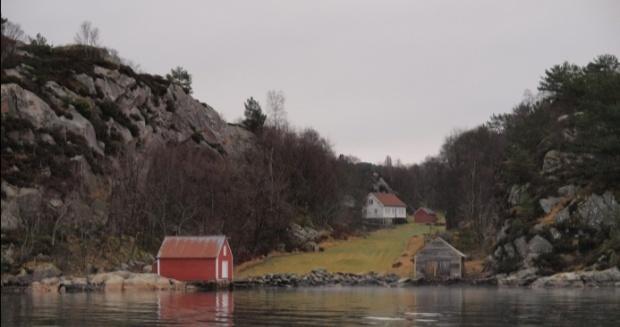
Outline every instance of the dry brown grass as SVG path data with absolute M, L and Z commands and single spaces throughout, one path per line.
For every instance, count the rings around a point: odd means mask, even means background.
M 465 261 L 464 265 L 464 269 L 463 273 L 465 278 L 474 278 L 479 277 L 481 276 L 484 269 L 484 260 L 482 259 L 477 259 L 473 260 Z
M 566 205 L 571 199 L 565 197 L 560 200 L 552 209 L 548 214 L 542 217 L 537 221 L 544 226 L 550 225 L 554 223 L 555 221 L 556 216 Z
M 398 266 L 392 268 L 391 272 L 403 277 L 411 275 L 413 270 L 413 262 L 412 260 L 415 255 L 424 245 L 424 235 L 415 235 L 410 238 L 407 243 L 406 247 L 401 255 L 395 263 Z

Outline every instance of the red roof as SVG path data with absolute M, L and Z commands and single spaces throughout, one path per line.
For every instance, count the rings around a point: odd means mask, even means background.
M 432 210 L 428 208 L 424 207 L 420 207 L 417 211 L 416 209 L 416 214 L 418 211 L 422 211 L 429 215 L 436 215 L 436 213 Z
M 406 207 L 406 204 L 399 199 L 395 194 L 389 193 L 370 193 L 372 194 L 385 206 Z
M 216 258 L 220 252 L 222 246 L 226 240 L 226 236 L 221 235 L 215 236 L 166 236 L 163 241 L 157 256 L 159 258 Z

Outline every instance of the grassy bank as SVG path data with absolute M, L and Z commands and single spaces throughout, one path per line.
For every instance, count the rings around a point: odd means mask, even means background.
M 417 235 L 430 232 L 431 228 L 421 224 L 409 223 L 391 228 L 378 230 L 363 238 L 355 238 L 344 241 L 335 241 L 324 244 L 325 251 L 321 252 L 284 254 L 271 256 L 257 263 L 239 266 L 236 272 L 236 278 L 274 273 L 294 273 L 301 274 L 306 273 L 315 268 L 321 267 L 333 272 L 365 273 L 372 271 L 379 273 L 395 272 L 401 275 L 408 274 L 401 269 L 392 268 L 392 264 L 400 260 L 402 255 L 406 252 L 411 237 Z M 437 231 L 440 227 L 432 227 L 432 230 Z

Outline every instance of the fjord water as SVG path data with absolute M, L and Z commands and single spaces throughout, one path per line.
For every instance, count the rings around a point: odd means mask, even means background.
M 480 287 L 357 288 L 335 288 L 240 290 L 229 292 L 207 292 L 193 293 L 169 292 L 62 294 L 2 294 L 1 300 L 2 326 L 22 325 L 75 326 L 113 325 L 119 326 L 170 325 L 243 325 L 256 326 L 325 325 L 432 326 L 436 325 L 449 326 L 469 325 L 483 326 L 537 325 L 580 326 L 618 326 L 620 322 L 620 290 L 610 289 L 569 289 L 549 290 L 503 289 Z

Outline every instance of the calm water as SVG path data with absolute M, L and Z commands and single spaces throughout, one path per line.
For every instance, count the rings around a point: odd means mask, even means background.
M 422 287 L 401 289 L 375 288 L 324 288 L 277 290 L 241 290 L 233 292 L 203 293 L 172 293 L 64 294 L 25 295 L 21 294 L 1 294 L 1 317 L 2 327 L 14 325 L 125 326 L 166 325 L 247 325 L 252 326 L 329 325 L 420 326 L 456 326 L 460 325 L 481 326 L 535 325 L 580 326 L 620 326 L 620 290 L 608 289 L 562 290 L 541 290 L 456 287 Z

